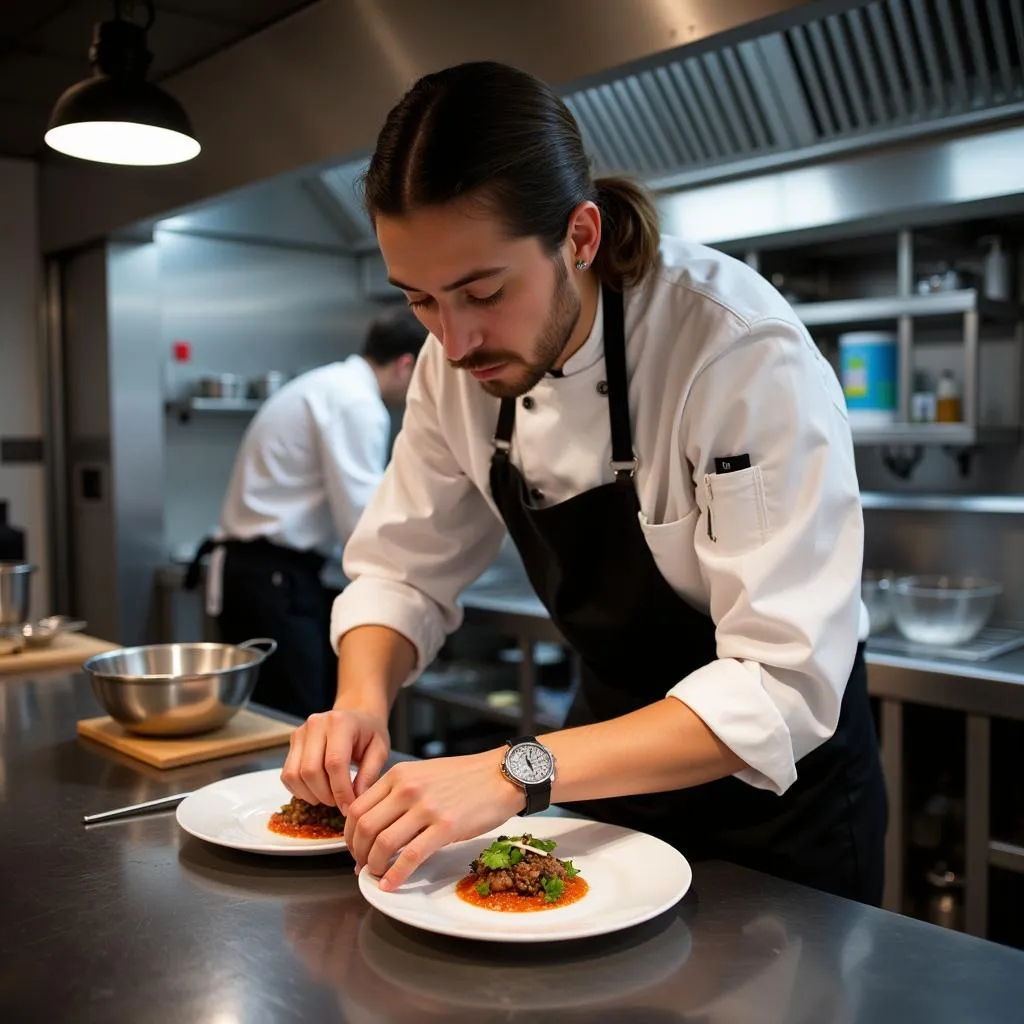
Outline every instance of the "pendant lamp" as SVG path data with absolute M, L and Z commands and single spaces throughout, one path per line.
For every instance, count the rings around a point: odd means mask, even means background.
M 123 18 L 124 0 L 114 0 L 114 19 L 96 25 L 89 54 L 94 76 L 68 88 L 55 104 L 44 138 L 48 146 L 71 157 L 111 164 L 149 166 L 183 163 L 195 157 L 201 148 L 186 112 L 178 101 L 145 78 L 152 56 L 146 46 L 146 35 L 154 20 L 153 0 L 141 4 L 149 11 L 146 25 L 140 25 Z

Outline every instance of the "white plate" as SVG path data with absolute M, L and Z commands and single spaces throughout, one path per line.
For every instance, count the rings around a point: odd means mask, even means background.
M 291 799 L 291 794 L 280 780 L 281 769 L 276 768 L 234 776 L 208 785 L 194 792 L 178 805 L 176 815 L 178 823 L 185 831 L 202 840 L 218 845 L 254 853 L 293 856 L 321 855 L 346 850 L 345 839 L 303 839 L 280 835 L 269 830 L 267 826 L 270 816 Z
M 517 817 L 476 839 L 452 844 L 435 854 L 397 892 L 382 892 L 377 879 L 364 867 L 358 876 L 361 891 L 370 904 L 386 915 L 405 924 L 444 935 L 497 942 L 531 942 L 576 939 L 610 933 L 652 919 L 678 902 L 688 890 L 693 877 L 689 863 L 676 849 L 651 836 L 620 827 L 572 817 L 548 816 L 524 819 Z M 580 901 L 540 912 L 503 913 L 469 905 L 455 894 L 455 884 L 469 872 L 469 863 L 498 835 L 520 835 L 527 831 L 539 838 L 555 838 L 559 844 L 553 853 L 561 859 L 571 859 L 590 888 Z

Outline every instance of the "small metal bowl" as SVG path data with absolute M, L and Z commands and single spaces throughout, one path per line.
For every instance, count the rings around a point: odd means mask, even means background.
M 143 735 L 160 736 L 194 735 L 221 727 L 248 703 L 257 681 L 260 666 L 278 647 L 273 639 L 252 639 L 238 645 L 207 643 L 181 643 L 125 648 L 94 656 L 84 663 L 83 668 L 90 676 L 93 692 L 97 700 L 111 717 L 129 731 Z M 257 645 L 267 645 L 267 650 L 260 650 Z
M 34 622 L 26 622 L 18 629 L 27 646 L 34 648 L 47 647 L 61 634 L 80 631 L 85 628 L 86 622 L 79 620 L 73 620 L 66 616 L 57 615 L 44 618 Z

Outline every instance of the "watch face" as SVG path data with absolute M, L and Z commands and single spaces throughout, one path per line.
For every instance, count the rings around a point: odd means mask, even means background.
M 551 755 L 541 744 L 531 743 L 521 743 L 512 748 L 507 756 L 506 763 L 507 770 L 518 781 L 525 784 L 539 783 L 550 779 L 553 773 L 553 760 Z

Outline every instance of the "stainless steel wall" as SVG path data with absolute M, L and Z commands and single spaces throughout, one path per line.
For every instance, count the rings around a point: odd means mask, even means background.
M 234 372 L 246 378 L 274 369 L 292 375 L 345 357 L 361 348 L 367 326 L 380 307 L 361 298 L 354 259 L 340 255 L 158 231 L 160 308 L 158 363 L 163 365 L 175 340 L 188 340 L 194 356 L 185 376 L 209 372 Z M 165 549 L 170 554 L 190 550 L 217 523 L 220 505 L 240 441 L 251 417 L 233 413 L 199 413 L 183 424 L 173 414 L 162 418 L 165 444 Z

